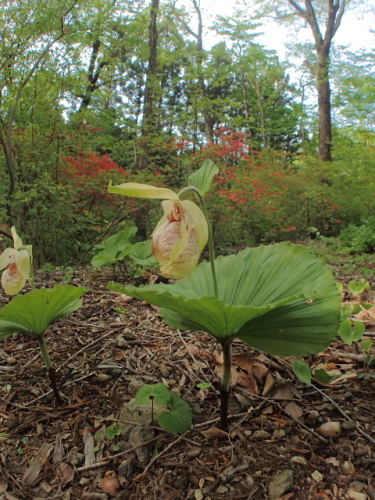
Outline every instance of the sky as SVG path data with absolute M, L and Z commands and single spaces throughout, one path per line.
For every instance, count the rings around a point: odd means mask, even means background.
M 351 12 L 346 12 L 343 17 L 342 22 L 334 38 L 334 44 L 339 45 L 346 46 L 348 50 L 353 51 L 371 47 L 375 51 L 375 33 L 371 33 L 370 29 L 375 29 L 375 13 L 363 15 L 361 20 Z M 265 46 L 269 49 L 276 50 L 281 60 L 285 60 L 287 56 L 287 49 L 285 45 L 292 36 L 295 40 L 295 32 L 291 33 L 291 28 L 274 21 L 258 29 L 264 31 L 264 35 L 257 37 L 257 42 Z M 227 15 L 231 15 L 236 5 L 236 0 L 214 0 L 213 4 L 210 0 L 201 0 L 204 22 L 207 27 L 210 23 L 207 14 L 216 15 L 214 14 Z M 300 31 L 298 35 L 300 41 L 312 41 L 312 35 L 309 27 Z M 221 38 L 215 38 L 210 34 L 206 32 L 205 41 L 206 48 L 213 44 L 218 42 Z M 248 4 L 251 5 L 251 0 L 248 0 Z

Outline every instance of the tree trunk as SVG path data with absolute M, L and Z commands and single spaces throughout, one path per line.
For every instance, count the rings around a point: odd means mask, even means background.
M 155 112 L 155 90 L 157 70 L 157 49 L 158 39 L 157 20 L 159 4 L 160 0 L 152 0 L 149 28 L 149 52 L 147 76 L 145 92 L 142 126 L 143 151 L 139 159 L 139 168 L 144 169 L 148 167 L 150 150 L 149 140 L 156 131 L 157 126 Z
M 315 67 L 307 61 L 304 62 L 314 74 L 316 81 L 318 96 L 319 122 L 319 157 L 324 161 L 332 161 L 332 135 L 331 112 L 331 104 L 329 74 L 329 68 L 330 64 L 329 55 L 332 40 L 339 27 L 347 5 L 351 0 L 327 0 L 327 13 L 324 37 L 322 35 L 318 22 L 317 14 L 314 8 L 312 0 L 304 0 L 304 7 L 296 0 L 287 0 L 299 16 L 304 19 L 310 27 L 314 38 L 317 57 L 317 64 Z
M 329 76 L 329 57 L 323 51 L 318 54 L 317 76 L 316 74 L 318 97 L 319 123 L 319 157 L 324 161 L 332 161 L 332 156 L 331 152 L 332 146 L 332 135 L 331 112 L 331 96 Z

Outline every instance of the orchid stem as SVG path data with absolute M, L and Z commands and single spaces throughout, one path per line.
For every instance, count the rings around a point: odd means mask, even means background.
M 37 338 L 38 343 L 43 356 L 44 361 L 46 365 L 51 384 L 51 387 L 54 393 L 56 401 L 57 406 L 61 406 L 63 403 L 57 387 L 56 378 L 56 374 L 55 369 L 52 365 L 48 351 L 43 336 Z
M 223 358 L 223 373 L 221 382 L 220 393 L 221 402 L 220 413 L 220 425 L 221 429 L 226 430 L 227 426 L 228 417 L 229 401 L 229 389 L 230 385 L 231 371 L 232 339 L 222 344 Z
M 198 198 L 204 215 L 207 221 L 208 229 L 208 239 L 209 257 L 210 263 L 213 282 L 214 292 L 215 297 L 218 298 L 218 288 L 216 272 L 215 265 L 215 257 L 213 235 L 212 228 L 209 219 L 207 211 L 205 206 L 204 199 L 201 193 L 196 187 L 192 186 L 188 186 L 180 191 L 178 194 L 179 198 L 182 198 L 182 196 L 192 191 Z

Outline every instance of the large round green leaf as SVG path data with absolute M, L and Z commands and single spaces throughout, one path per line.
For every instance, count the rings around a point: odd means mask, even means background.
M 215 264 L 218 281 L 218 298 L 214 298 L 214 290 L 209 263 L 202 263 L 192 273 L 182 280 L 173 284 L 148 285 L 143 288 L 111 286 L 111 288 L 160 306 L 163 317 L 167 323 L 178 328 L 206 331 L 223 342 L 233 335 L 266 352 L 279 355 L 306 354 L 322 350 L 330 343 L 337 333 L 340 321 L 341 297 L 329 266 L 315 256 L 305 247 L 288 243 L 246 249 L 236 255 L 216 259 Z
M 19 295 L 12 299 L 12 301 L 0 310 L 0 340 L 3 340 L 12 334 L 21 331 L 29 333 L 36 336 L 41 336 L 50 324 L 64 316 L 73 312 L 82 306 L 82 301 L 78 299 L 87 291 L 85 288 L 66 285 L 62 286 L 57 285 L 52 289 L 47 289 L 43 288 L 23 295 Z

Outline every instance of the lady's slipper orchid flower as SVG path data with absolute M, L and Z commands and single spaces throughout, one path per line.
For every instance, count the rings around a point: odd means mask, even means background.
M 11 227 L 11 232 L 14 243 L 14 248 L 7 248 L 0 256 L 0 271 L 5 269 L 2 274 L 1 283 L 3 288 L 8 295 L 14 295 L 23 289 L 27 279 L 30 277 L 30 253 L 22 244 L 21 238 L 17 235 L 15 227 Z
M 208 225 L 204 214 L 196 204 L 188 200 L 181 201 L 176 193 L 167 188 L 161 188 L 135 183 L 126 183 L 116 186 L 109 186 L 109 192 L 126 195 L 131 197 L 165 199 L 162 203 L 164 215 L 154 230 L 152 237 L 152 250 L 155 257 L 161 266 L 161 274 L 168 278 L 180 279 L 190 273 L 197 265 L 200 255 L 208 240 Z

